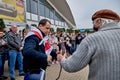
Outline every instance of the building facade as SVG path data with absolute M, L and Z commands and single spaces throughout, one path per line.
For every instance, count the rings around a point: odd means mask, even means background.
M 5 18 L 4 22 L 5 21 L 6 26 L 10 26 L 12 24 L 16 24 L 21 27 L 23 27 L 20 29 L 24 28 L 24 27 L 27 23 L 29 26 L 33 25 L 33 24 L 37 26 L 40 20 L 44 18 L 45 18 L 51 21 L 52 25 L 52 29 L 53 28 L 56 30 L 57 27 L 63 28 L 67 28 L 71 27 L 71 28 L 75 27 L 75 24 L 73 16 L 67 3 L 66 0 L 14 0 L 12 0 L 16 2 L 17 5 L 17 2 L 19 3 L 22 2 L 24 3 L 24 21 L 22 22 L 10 20 L 11 19 L 7 20 Z M 17 12 L 21 13 L 20 12 L 19 9 Z M 1 0 L 4 1 L 8 1 L 6 0 Z M 19 4 L 20 5 L 23 3 Z M 19 1 L 21 2 L 19 2 L 17 1 Z
M 55 3 L 54 2 L 55 0 L 52 2 L 52 0 L 26 0 L 26 23 L 30 24 L 28 25 L 35 24 L 37 25 L 38 23 L 41 19 L 45 18 L 50 20 L 52 24 L 52 26 L 55 30 L 57 27 L 66 28 L 70 27 L 69 26 L 69 24 L 60 14 L 59 15 L 60 11 L 57 11 L 61 8 L 63 8 L 65 7 L 61 4 L 60 6 L 62 7 L 58 8 L 56 6 L 52 5 L 52 3 L 55 4 L 59 3 L 60 4 L 59 2 Z M 75 26 L 70 26 L 73 27 Z M 72 16 L 71 14 L 70 16 Z M 64 1 L 65 3 L 65 0 Z

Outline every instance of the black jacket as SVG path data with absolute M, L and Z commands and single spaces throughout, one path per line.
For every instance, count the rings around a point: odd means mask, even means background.
M 2 43 L 3 38 L 0 38 L 0 54 L 3 54 L 8 52 L 8 46 L 6 45 L 3 46 Z
M 39 45 L 39 44 L 41 40 L 35 35 L 32 35 L 28 37 L 25 39 L 24 49 L 23 47 L 23 53 L 25 65 L 26 68 L 27 66 L 27 69 L 31 70 L 36 69 L 40 69 L 41 68 L 45 70 L 47 66 L 47 55 L 45 53 L 45 48 L 43 44 L 41 45 Z

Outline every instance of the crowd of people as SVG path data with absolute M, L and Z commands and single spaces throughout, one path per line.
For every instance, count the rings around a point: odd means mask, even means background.
M 6 30 L 1 30 L 0 33 L 0 79 L 7 79 L 7 76 L 4 76 L 4 66 L 6 59 L 8 60 L 9 72 L 10 78 L 11 80 L 15 80 L 15 75 L 14 71 L 15 67 L 19 68 L 19 74 L 20 76 L 24 76 L 27 72 L 30 68 L 34 69 L 35 67 L 35 70 L 38 65 L 40 69 L 41 65 L 42 64 L 36 64 L 33 59 L 30 58 L 32 57 L 34 58 L 32 54 L 34 54 L 35 55 L 35 50 L 32 51 L 33 44 L 36 47 L 33 48 L 39 48 L 43 49 L 43 53 L 45 53 L 44 50 L 43 46 L 40 46 L 39 43 L 40 43 L 42 39 L 41 39 L 37 41 L 39 42 L 34 44 L 34 41 L 32 44 L 32 39 L 33 41 L 35 36 L 36 37 L 39 37 L 34 34 L 29 35 L 29 34 L 33 28 L 38 29 L 37 27 L 33 27 L 33 25 L 30 30 L 29 28 L 29 31 L 25 29 L 21 30 L 23 31 L 18 31 L 18 29 L 17 25 L 11 25 L 10 30 L 6 32 L 4 31 Z M 46 65 L 41 69 L 46 69 L 47 65 L 49 65 L 48 62 L 51 64 L 53 64 L 58 63 L 57 58 L 57 52 L 60 50 L 64 51 L 62 52 L 64 53 L 68 53 L 68 55 L 72 55 L 72 54 L 76 49 L 78 45 L 79 45 L 83 38 L 85 38 L 85 35 L 82 35 L 80 32 L 75 34 L 76 33 L 70 33 L 72 34 L 65 32 L 59 32 L 61 33 L 54 32 L 50 32 L 49 29 L 48 32 L 45 31 L 47 30 L 47 29 L 44 30 L 45 27 L 42 27 L 42 29 L 40 29 L 42 35 L 45 36 L 47 35 L 48 39 L 48 41 L 52 49 L 50 53 L 50 60 L 47 61 L 46 56 L 45 58 L 44 65 L 46 61 Z M 43 26 L 47 24 L 47 22 L 51 23 L 46 19 L 44 19 L 40 21 L 39 25 L 41 25 Z M 34 36 L 32 37 L 31 38 L 29 43 L 29 39 L 27 39 L 31 36 Z M 41 62 L 41 60 L 40 61 L 40 62 L 37 60 L 36 59 L 37 63 L 42 63 Z M 36 65 L 30 64 L 31 62 L 35 63 L 35 64 Z M 41 55 L 39 59 L 42 59 L 41 58 L 42 55 Z M 38 56 L 36 52 L 36 54 L 37 58 Z M 44 34 L 45 32 L 47 33 L 46 34 Z M 40 52 L 42 51 L 41 49 Z M 39 45 L 36 45 L 37 44 Z M 37 52 L 37 49 L 36 51 Z
M 1 45 L 0 50 L 1 54 L 0 54 L 1 56 L 0 61 L 1 61 L 0 65 L 1 63 L 0 70 L 1 74 L 0 75 L 1 80 L 3 79 L 1 78 L 7 79 L 7 77 L 3 75 L 4 71 L 4 64 L 6 59 L 8 59 L 9 73 L 11 80 L 15 80 L 15 75 L 14 71 L 15 67 L 15 63 L 18 62 L 19 71 L 19 75 L 22 76 L 24 76 L 25 72 L 24 74 L 23 68 L 23 64 L 22 51 L 23 48 L 22 43 L 21 37 L 17 32 L 17 26 L 15 25 L 11 25 L 10 31 L 9 31 L 5 33 L 3 32 L 5 31 L 0 31 L 1 33 L 0 40 L 1 38 L 0 43 Z
M 119 50 L 120 44 L 120 40 L 119 42 L 120 36 L 120 27 L 118 24 L 120 20 L 120 17 L 116 13 L 112 11 L 107 9 L 103 9 L 94 13 L 92 17 L 93 24 L 93 28 L 95 32 L 95 33 L 89 35 L 80 33 L 74 33 L 76 32 L 71 33 L 63 32 L 58 33 L 56 32 L 50 32 L 51 24 L 50 20 L 44 19 L 40 20 L 38 27 L 34 27 L 32 26 L 28 31 L 25 29 L 22 30 L 22 34 L 18 34 L 17 31 L 18 33 L 17 25 L 11 25 L 10 30 L 7 32 L 2 31 L 4 30 L 0 30 L 0 80 L 5 79 L 7 79 L 7 76 L 4 76 L 4 66 L 6 58 L 8 60 L 9 74 L 11 80 L 15 80 L 15 74 L 14 70 L 16 65 L 16 63 L 19 69 L 19 76 L 25 76 L 24 80 L 39 80 L 38 77 L 35 77 L 30 74 L 26 75 L 32 71 L 32 73 L 37 73 L 42 69 L 45 71 L 48 65 L 48 62 L 52 64 L 56 64 L 60 62 L 62 67 L 67 71 L 70 72 L 75 72 L 80 70 L 86 66 L 87 65 L 89 65 L 89 80 L 119 80 L 120 78 L 119 73 L 120 75 L 120 68 L 119 70 L 120 64 L 120 48 Z

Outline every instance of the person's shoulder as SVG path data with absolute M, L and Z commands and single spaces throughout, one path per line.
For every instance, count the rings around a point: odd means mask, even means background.
M 25 43 L 29 43 L 33 42 L 37 43 L 35 42 L 39 43 L 41 41 L 36 35 L 32 35 L 25 38 Z
M 40 39 L 35 35 L 31 35 L 25 38 L 26 39 Z
M 90 34 L 83 39 L 86 40 L 88 42 L 92 41 L 96 41 L 98 38 L 102 36 L 102 32 L 100 31 L 96 32 Z
M 9 31 L 9 33 L 8 31 L 6 35 L 9 36 L 13 36 L 14 35 L 12 31 Z
M 100 36 L 101 34 L 102 36 L 102 32 L 100 31 L 92 33 L 87 36 L 89 38 L 95 38 Z

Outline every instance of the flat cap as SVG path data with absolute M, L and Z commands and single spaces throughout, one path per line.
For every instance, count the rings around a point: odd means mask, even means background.
M 111 10 L 107 9 L 103 9 L 101 10 L 100 10 L 94 13 L 92 17 L 92 21 L 96 19 L 97 18 L 104 18 L 109 19 L 116 20 L 120 21 L 120 16 L 115 12 Z

